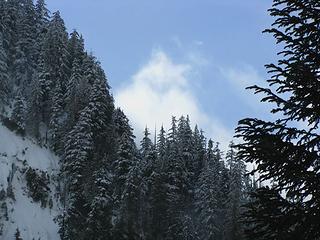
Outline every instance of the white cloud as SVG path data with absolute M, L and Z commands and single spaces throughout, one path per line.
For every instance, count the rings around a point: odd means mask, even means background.
M 233 67 L 232 68 L 220 67 L 219 68 L 221 74 L 231 85 L 235 92 L 236 91 L 238 96 L 240 96 L 242 100 L 246 102 L 251 108 L 257 112 L 263 111 L 265 113 L 267 108 L 266 104 L 259 104 L 260 100 L 263 95 L 259 94 L 255 94 L 252 90 L 250 91 L 245 88 L 253 85 L 264 86 L 265 82 L 264 80 L 255 68 L 250 65 L 245 64 L 241 68 L 237 68 Z
M 239 68 L 220 68 L 221 73 L 236 86 L 242 89 L 244 89 L 249 86 L 252 85 L 259 83 L 263 81 L 256 70 L 251 66 L 249 65 L 243 65 L 241 69 Z
M 224 148 L 231 139 L 233 133 L 225 128 L 218 118 L 213 118 L 202 111 L 196 97 L 192 91 L 191 81 L 191 77 L 196 69 L 196 65 L 191 62 L 186 64 L 178 64 L 173 62 L 166 53 L 160 50 L 155 50 L 152 54 L 151 58 L 148 63 L 143 66 L 130 80 L 125 86 L 116 91 L 115 96 L 116 105 L 121 107 L 129 117 L 134 126 L 138 138 L 146 125 L 152 130 L 156 124 L 159 128 L 162 124 L 166 129 L 170 128 L 171 116 L 189 115 L 192 121 L 197 124 L 205 130 L 208 137 L 212 137 L 216 140 L 222 143 Z

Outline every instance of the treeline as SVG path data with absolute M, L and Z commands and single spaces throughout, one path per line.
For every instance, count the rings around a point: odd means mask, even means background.
M 60 198 L 63 208 L 59 219 L 61 239 L 102 239 L 140 239 L 161 240 L 165 239 L 244 240 L 243 225 L 240 221 L 240 216 L 243 210 L 242 205 L 248 202 L 247 192 L 252 188 L 249 177 L 245 175 L 246 169 L 232 144 L 226 154 L 222 153 L 217 143 L 207 139 L 198 127 L 191 129 L 189 117 L 173 118 L 171 127 L 167 132 L 162 127 L 154 142 L 146 128 L 140 146 L 136 146 L 132 128 L 126 115 L 115 106 L 105 74 L 98 61 L 89 53 L 85 51 L 83 37 L 75 30 L 69 35 L 58 11 L 50 15 L 43 0 L 39 0 L 35 3 L 31 0 L 0 0 L 0 87 L 1 115 L 6 117 L 42 145 L 48 146 L 61 157 L 60 190 Z

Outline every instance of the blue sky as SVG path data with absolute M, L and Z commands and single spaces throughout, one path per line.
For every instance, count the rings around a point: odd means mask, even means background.
M 245 86 L 256 83 L 263 83 L 267 76 L 263 65 L 276 59 L 276 49 L 273 38 L 261 32 L 273 22 L 266 10 L 271 6 L 271 0 L 187 0 L 107 0 L 47 0 L 48 8 L 52 11 L 60 10 L 69 31 L 76 29 L 85 36 L 86 48 L 97 56 L 106 72 L 117 104 L 125 110 L 136 129 L 138 137 L 145 124 L 152 128 L 155 124 L 168 126 L 172 113 L 177 115 L 189 113 L 191 120 L 200 124 L 210 137 L 225 144 L 230 140 L 237 122 L 241 118 L 248 116 L 260 117 L 265 115 L 267 111 L 250 92 L 243 90 Z

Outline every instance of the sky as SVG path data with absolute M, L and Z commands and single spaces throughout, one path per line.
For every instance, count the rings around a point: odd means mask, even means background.
M 275 61 L 277 49 L 273 37 L 261 32 L 270 26 L 273 20 L 267 13 L 267 9 L 271 7 L 271 0 L 129 0 L 47 0 L 47 5 L 51 12 L 59 10 L 70 33 L 74 28 L 84 36 L 87 50 L 93 53 L 100 61 L 106 73 L 117 106 L 122 108 L 129 118 L 139 140 L 144 128 L 148 126 L 151 132 L 163 125 L 168 130 L 172 116 L 189 115 L 193 125 L 197 124 L 204 130 L 207 137 L 221 143 L 224 149 L 234 134 L 234 130 L 239 120 L 246 117 L 257 117 L 262 118 L 268 116 L 268 106 L 259 102 L 259 98 L 244 88 L 253 84 L 265 85 L 265 81 L 268 77 L 264 65 Z

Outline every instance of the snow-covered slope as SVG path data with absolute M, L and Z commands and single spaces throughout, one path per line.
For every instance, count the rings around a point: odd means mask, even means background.
M 49 149 L 42 148 L 29 139 L 19 136 L 9 130 L 0 123 L 0 190 L 2 194 L 0 192 L 0 240 L 15 239 L 14 235 L 18 229 L 23 240 L 41 239 L 42 240 L 55 240 L 60 239 L 58 233 L 58 226 L 55 220 L 60 211 L 57 190 L 57 174 L 59 170 L 59 159 Z M 46 200 L 45 204 L 36 201 L 31 196 L 30 189 L 27 185 L 26 174 L 29 169 L 36 170 L 34 171 L 43 175 L 49 182 L 45 185 L 46 193 Z M 13 196 L 9 193 L 12 188 Z

